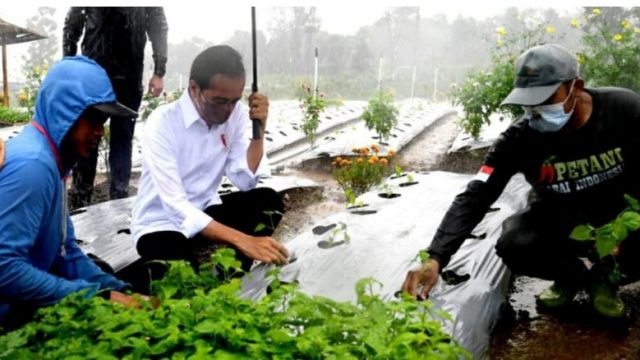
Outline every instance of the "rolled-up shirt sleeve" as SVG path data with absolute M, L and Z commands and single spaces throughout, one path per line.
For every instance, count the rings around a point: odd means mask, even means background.
M 202 231 L 213 219 L 197 207 L 190 203 L 179 174 L 177 161 L 179 149 L 178 142 L 168 125 L 171 119 L 153 119 L 154 115 L 159 116 L 165 116 L 155 111 L 148 120 L 143 139 L 143 159 L 144 165 L 147 169 L 164 208 L 180 230 L 187 238 L 191 238 Z
M 265 177 L 270 175 L 268 159 L 265 151 L 262 156 L 260 163 L 255 173 L 249 169 L 247 159 L 247 153 L 250 141 L 251 122 L 245 109 L 241 109 L 240 121 L 236 124 L 230 133 L 230 145 L 229 154 L 225 166 L 225 174 L 232 184 L 242 191 L 246 191 L 255 188 L 260 177 Z

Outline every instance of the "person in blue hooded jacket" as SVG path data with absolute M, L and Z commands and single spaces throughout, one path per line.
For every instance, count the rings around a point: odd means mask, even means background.
M 6 158 L 0 173 L 0 266 L 0 325 L 9 328 L 16 326 L 28 319 L 35 309 L 54 304 L 69 294 L 83 290 L 88 298 L 103 290 L 121 291 L 127 288 L 127 284 L 104 272 L 76 246 L 73 225 L 67 212 L 64 180 L 77 160 L 88 155 L 97 146 L 104 131 L 104 123 L 109 116 L 135 115 L 134 111 L 118 103 L 106 72 L 94 61 L 84 56 L 66 57 L 51 68 L 44 80 L 38 93 L 34 118 L 21 133 L 5 143 Z

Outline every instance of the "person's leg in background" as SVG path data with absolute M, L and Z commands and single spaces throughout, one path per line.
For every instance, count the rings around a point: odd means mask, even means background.
M 135 129 L 136 119 L 127 117 L 113 117 L 110 122 L 109 146 L 110 196 L 111 200 L 129 197 L 128 196 L 129 183 L 131 175 L 132 143 Z M 143 89 L 140 81 L 116 80 L 112 81 L 117 100 L 126 106 L 136 111 L 139 109 L 141 102 Z
M 69 206 L 71 210 L 90 205 L 94 186 L 94 182 L 96 174 L 96 170 L 99 147 L 93 150 L 88 158 L 80 158 L 73 169 L 73 176 L 72 183 L 69 195 Z
M 244 192 L 237 192 L 225 195 L 221 197 L 223 204 L 211 206 L 204 211 L 216 221 L 249 235 L 254 236 L 271 236 L 277 227 L 282 218 L 284 211 L 284 206 L 280 194 L 269 188 L 258 188 Z M 249 270 L 254 260 L 252 260 L 237 251 L 237 256 L 242 262 L 242 267 L 245 271 Z M 260 228 L 257 232 L 256 230 L 259 224 L 263 224 Z

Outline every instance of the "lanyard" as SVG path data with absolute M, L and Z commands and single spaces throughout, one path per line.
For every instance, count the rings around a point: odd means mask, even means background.
M 32 120 L 31 125 L 35 127 L 40 133 L 44 135 L 48 142 L 52 152 L 54 156 L 61 175 L 64 174 L 64 171 L 61 159 L 58 151 L 53 141 L 49 135 L 46 131 L 41 125 L 36 122 Z
M 67 215 L 68 217 L 67 208 L 67 198 L 65 182 L 63 177 L 62 188 L 62 194 L 63 198 L 62 205 L 62 218 L 61 222 L 62 238 L 60 249 L 60 254 L 64 257 L 66 254 L 65 243 L 67 235 Z M 52 152 L 56 160 L 57 165 L 62 176 L 64 174 L 63 169 L 62 162 L 58 151 L 53 141 L 49 135 L 43 127 L 35 121 L 31 121 L 31 125 L 35 127 L 40 133 L 44 135 L 48 142 Z

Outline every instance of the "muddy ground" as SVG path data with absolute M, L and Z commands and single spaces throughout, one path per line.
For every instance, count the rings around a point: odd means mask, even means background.
M 555 314 L 542 314 L 537 311 L 533 296 L 546 288 L 551 282 L 525 277 L 518 277 L 513 280 L 508 301 L 492 335 L 489 353 L 490 359 L 640 359 L 640 322 L 637 315 L 640 308 L 640 286 L 636 283 L 623 288 L 622 296 L 630 311 L 628 319 L 623 322 L 610 322 L 594 314 L 585 293 L 579 296 L 575 304 L 566 310 Z M 274 237 L 286 242 L 324 217 L 344 209 L 346 202 L 343 194 L 331 175 L 329 163 L 325 161 L 304 165 L 294 169 L 287 168 L 283 173 L 312 179 L 321 185 L 322 189 L 295 189 L 284 194 L 286 213 Z M 463 173 L 475 173 L 481 164 L 486 149 L 464 154 L 445 154 L 459 130 L 455 116 L 448 116 L 438 121 L 410 143 L 398 155 L 397 161 L 405 170 L 422 171 L 442 170 Z M 106 183 L 101 183 L 96 188 L 94 203 L 107 200 L 108 194 Z M 134 174 L 130 195 L 135 195 L 138 174 Z M 98 181 L 105 180 L 103 176 Z

